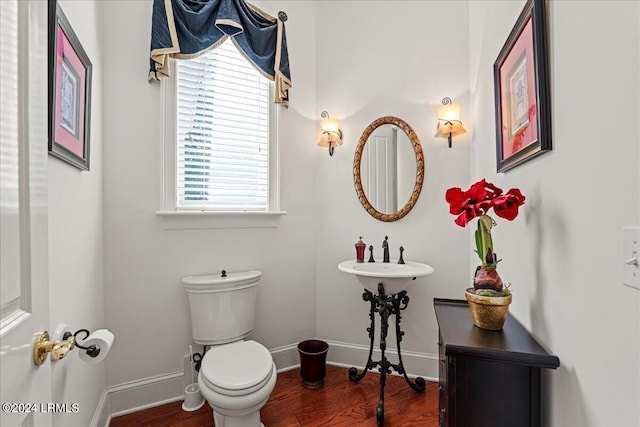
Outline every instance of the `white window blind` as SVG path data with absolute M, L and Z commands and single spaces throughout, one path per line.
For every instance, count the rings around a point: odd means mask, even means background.
M 193 60 L 177 60 L 177 208 L 182 209 L 191 209 L 221 211 L 267 211 L 269 206 L 269 80 L 260 74 L 228 39 L 221 46 Z

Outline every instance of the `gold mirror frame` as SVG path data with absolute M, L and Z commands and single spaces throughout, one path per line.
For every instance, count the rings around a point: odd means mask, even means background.
M 420 141 L 416 133 L 406 122 L 399 118 L 391 116 L 386 116 L 377 119 L 370 124 L 364 131 L 360 138 L 354 155 L 353 172 L 355 188 L 359 200 L 362 205 L 369 214 L 380 221 L 389 222 L 397 221 L 407 215 L 415 205 L 421 192 L 424 178 L 424 157 Z M 361 173 L 361 164 L 362 156 L 366 143 L 373 132 L 380 126 L 385 124 L 391 124 L 400 128 L 408 137 L 413 147 L 416 160 L 416 180 L 409 201 L 398 211 L 391 214 L 381 213 L 372 206 L 367 197 L 362 186 Z

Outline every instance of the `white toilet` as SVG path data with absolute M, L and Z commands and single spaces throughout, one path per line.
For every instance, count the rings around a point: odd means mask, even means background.
M 277 376 L 275 365 L 268 350 L 256 341 L 242 340 L 252 332 L 254 325 L 257 288 L 261 275 L 260 271 L 247 271 L 234 273 L 185 277 L 182 282 L 189 297 L 194 342 L 208 347 L 203 357 L 198 377 L 198 384 L 202 394 L 213 409 L 215 427 L 262 427 L 260 420 L 260 409 L 267 401 L 275 386 Z

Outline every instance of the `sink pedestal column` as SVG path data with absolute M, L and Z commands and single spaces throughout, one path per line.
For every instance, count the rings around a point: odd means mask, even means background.
M 409 298 L 406 291 L 402 291 L 396 294 L 386 295 L 383 284 L 379 282 L 377 295 L 366 289 L 362 295 L 363 301 L 370 301 L 370 311 L 369 315 L 371 323 L 367 329 L 370 340 L 370 348 L 367 362 L 362 372 L 358 373 L 358 369 L 352 366 L 349 370 L 349 379 L 353 382 L 357 382 L 363 379 L 369 370 L 379 367 L 380 377 L 380 397 L 376 413 L 378 427 L 382 426 L 384 417 L 384 390 L 387 374 L 391 374 L 391 368 L 398 373 L 403 375 L 408 385 L 416 392 L 421 392 L 425 390 L 426 384 L 424 378 L 418 377 L 413 381 L 409 379 L 403 366 L 400 343 L 404 334 L 400 329 L 401 311 L 407 308 Z M 395 315 L 396 339 L 397 344 L 398 364 L 391 363 L 386 356 L 386 339 L 388 331 L 389 315 Z M 380 342 L 381 358 L 378 362 L 372 360 L 375 332 L 375 315 L 376 311 L 380 315 L 381 321 Z

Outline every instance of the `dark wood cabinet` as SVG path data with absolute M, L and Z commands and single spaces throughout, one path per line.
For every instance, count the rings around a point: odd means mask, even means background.
M 502 331 L 487 331 L 473 325 L 466 301 L 458 300 L 434 299 L 434 306 L 439 328 L 439 389 L 440 427 L 515 427 L 540 425 L 540 368 L 556 369 L 559 365 L 559 359 L 545 351 L 514 317 L 509 314 Z

